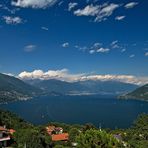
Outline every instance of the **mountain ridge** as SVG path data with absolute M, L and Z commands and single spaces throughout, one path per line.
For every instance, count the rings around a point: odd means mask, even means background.
M 30 85 L 15 77 L 0 73 L 0 103 L 10 102 L 13 101 L 22 100 L 26 100 L 38 95 L 42 92 L 41 91 L 40 89 Z
M 124 93 L 129 92 L 137 88 L 138 88 L 138 86 L 133 84 L 126 83 L 115 81 L 108 81 L 92 80 L 82 81 L 72 82 L 68 82 L 54 79 L 44 80 L 40 80 L 36 79 L 34 80 L 25 80 L 25 82 L 37 87 L 43 90 L 48 92 L 49 91 L 54 91 L 63 94 L 71 95 L 78 94 L 87 94 L 91 93 L 98 94 L 120 94 Z
M 127 94 L 120 96 L 120 98 L 125 99 L 130 99 L 128 98 L 133 99 L 148 101 L 148 84 L 147 84 L 143 86 L 138 88 L 131 92 Z

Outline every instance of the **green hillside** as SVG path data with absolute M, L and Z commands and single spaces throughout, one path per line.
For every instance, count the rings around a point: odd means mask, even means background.
M 148 84 L 147 84 L 143 86 L 139 88 L 138 88 L 134 91 L 123 96 L 121 97 L 124 98 L 129 99 L 127 98 L 134 99 L 144 100 L 148 101 Z
M 0 73 L 0 103 L 2 103 L 18 100 L 23 100 L 28 99 L 32 97 L 40 94 L 41 92 L 41 90 L 30 85 L 25 83 L 22 81 L 14 77 L 3 74 Z

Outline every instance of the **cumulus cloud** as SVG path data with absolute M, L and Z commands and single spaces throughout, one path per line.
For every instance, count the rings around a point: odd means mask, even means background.
M 116 16 L 115 19 L 116 20 L 120 21 L 124 19 L 126 17 L 124 16 Z
M 140 85 L 147 84 L 148 80 L 148 77 L 138 77 L 131 75 L 111 75 L 107 74 L 109 75 L 93 75 L 85 76 L 81 77 L 81 81 L 84 80 L 82 81 L 87 80 L 93 80 L 108 81 L 116 81 L 128 83 Z
M 34 70 L 33 72 L 29 72 L 25 71 L 20 73 L 18 76 L 19 78 L 24 79 L 39 79 L 43 80 L 54 79 L 65 81 L 71 82 L 73 81 L 77 81 L 85 74 L 70 74 L 68 70 L 66 69 L 63 69 L 59 70 L 49 70 L 46 72 L 45 72 L 41 70 Z
M 90 50 L 89 53 L 92 54 L 96 52 L 95 50 Z
M 75 12 L 74 10 L 74 14 L 78 16 L 96 16 L 97 15 L 99 10 L 99 6 L 98 5 L 94 6 L 93 5 L 89 5 L 85 7 L 86 8 L 76 10 Z
M 102 47 L 96 50 L 98 51 L 96 52 L 101 53 L 105 53 L 110 51 L 110 49 L 108 48 L 104 48 Z
M 97 16 L 95 20 L 97 22 L 101 22 L 102 20 L 106 20 L 107 18 L 113 14 L 114 10 L 115 10 L 119 7 L 121 6 L 119 4 L 115 4 L 113 3 L 111 4 L 110 4 L 104 7 L 100 10 L 98 15 Z
M 23 23 L 22 19 L 19 17 L 15 17 L 7 16 L 3 16 L 4 21 L 5 19 L 6 24 L 10 24 L 15 25 Z
M 27 71 L 22 72 L 17 76 L 21 79 L 29 79 L 27 80 L 34 79 L 40 79 L 42 80 L 55 79 L 70 82 L 83 81 L 90 80 L 94 80 L 94 81 L 98 80 L 103 81 L 116 81 L 128 83 L 134 84 L 141 85 L 148 83 L 148 77 L 139 77 L 131 75 L 113 75 L 109 74 L 105 75 L 93 74 L 84 74 L 86 73 L 78 74 L 72 74 L 66 69 L 63 69 L 59 70 L 49 70 L 46 72 L 45 72 L 41 70 L 35 70 L 31 72 L 27 72 Z
M 28 45 L 24 47 L 24 51 L 27 52 L 31 52 L 35 50 L 37 46 L 35 45 Z
M 110 44 L 111 48 L 116 49 L 116 48 L 120 48 L 119 43 L 119 42 L 120 41 L 116 40 L 114 41 Z
M 148 52 L 147 53 L 146 51 L 145 56 L 148 56 Z
M 85 52 L 89 52 L 90 54 L 99 53 L 105 53 L 110 51 L 110 49 L 105 47 L 103 47 L 103 44 L 98 42 L 95 43 L 91 46 L 81 46 L 83 47 L 79 46 L 75 46 L 75 48 L 79 49 L 81 51 Z
M 71 3 L 71 1 L 68 5 L 68 11 L 70 11 L 78 5 L 78 3 Z
M 133 58 L 136 56 L 133 54 L 128 57 Z
M 46 27 L 42 26 L 41 29 L 46 31 L 50 30 Z
M 110 3 L 112 4 L 105 3 L 101 5 L 93 5 L 91 4 L 86 6 L 85 8 L 76 10 L 75 12 L 74 10 L 74 15 L 79 16 L 90 16 L 95 17 L 94 21 L 96 22 L 100 22 L 106 20 L 107 20 L 108 17 L 112 15 L 115 10 L 119 7 L 121 6 L 118 4 Z
M 134 7 L 139 4 L 137 3 L 139 2 L 129 2 L 131 3 L 127 3 L 124 7 L 127 9 L 129 9 Z
M 126 50 L 124 47 L 121 51 L 121 52 L 125 52 Z
M 65 48 L 69 47 L 69 43 L 67 42 L 66 42 L 62 44 L 62 47 Z
M 25 8 L 25 7 L 40 8 L 45 8 L 51 6 L 52 6 L 59 0 L 12 0 L 11 4 L 14 6 L 21 7 Z

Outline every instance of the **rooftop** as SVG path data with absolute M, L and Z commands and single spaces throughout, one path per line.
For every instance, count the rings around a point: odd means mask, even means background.
M 69 134 L 67 133 L 64 133 L 60 134 L 53 134 L 52 137 L 52 141 L 67 141 L 69 138 Z

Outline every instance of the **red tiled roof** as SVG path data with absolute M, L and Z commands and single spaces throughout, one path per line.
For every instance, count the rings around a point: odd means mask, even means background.
M 7 129 L 1 126 L 0 127 L 0 131 L 6 131 Z
M 63 134 L 59 134 L 55 135 L 57 134 L 52 135 L 52 141 L 67 141 L 69 138 L 69 134 L 67 133 L 61 133 Z

